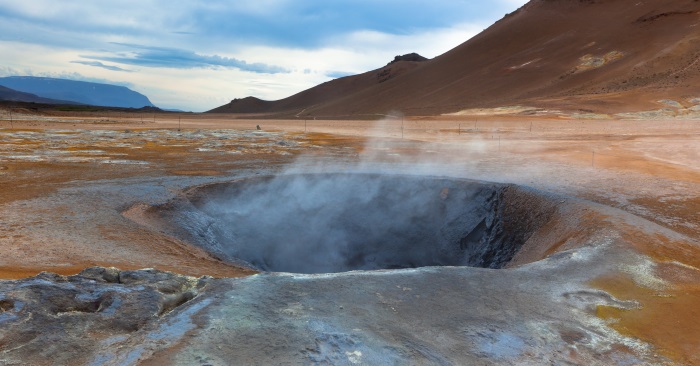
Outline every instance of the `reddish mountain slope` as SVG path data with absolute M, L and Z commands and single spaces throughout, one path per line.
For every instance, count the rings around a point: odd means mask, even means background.
M 270 103 L 270 108 L 259 112 L 305 116 L 347 116 L 398 111 L 411 115 L 431 115 L 456 112 L 470 108 L 524 105 L 573 111 L 618 112 L 658 109 L 664 106 L 659 100 L 673 100 L 686 107 L 694 105 L 700 97 L 700 0 L 533 0 L 475 37 L 442 55 L 412 68 L 382 83 L 359 83 L 347 86 L 353 78 L 369 78 L 373 72 L 326 83 L 283 100 Z
M 301 113 L 305 109 L 321 106 L 335 100 L 385 82 L 415 68 L 426 59 L 414 53 L 402 56 L 397 56 L 394 61 L 379 69 L 361 74 L 334 79 L 284 99 L 276 101 L 264 101 L 254 97 L 248 97 L 241 99 L 234 99 L 228 104 L 209 111 L 216 113 L 275 113 L 286 112 Z

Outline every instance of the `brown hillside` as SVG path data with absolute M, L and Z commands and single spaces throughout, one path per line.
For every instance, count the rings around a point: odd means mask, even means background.
M 409 115 L 432 115 L 457 112 L 471 108 L 523 105 L 572 111 L 619 112 L 656 109 L 667 107 L 661 100 L 673 100 L 686 107 L 692 106 L 700 96 L 700 0 L 533 0 L 480 34 L 439 57 L 425 62 L 381 83 L 370 83 L 365 81 L 373 72 L 329 82 L 277 102 L 267 111 L 278 114 L 282 112 L 302 116 L 347 116 L 400 111 Z
M 379 69 L 357 75 L 343 77 L 329 81 L 281 100 L 275 101 L 264 101 L 254 97 L 233 100 L 228 104 L 209 111 L 216 113 L 270 113 L 291 112 L 296 114 L 305 112 L 304 109 L 318 107 L 322 105 L 382 83 L 398 76 L 417 67 L 425 58 L 414 53 L 402 56 L 397 56 L 394 61 Z

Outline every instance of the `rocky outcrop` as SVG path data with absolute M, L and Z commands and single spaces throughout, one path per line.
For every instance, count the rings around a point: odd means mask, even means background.
M 151 324 L 166 317 L 180 306 L 194 298 L 207 283 L 210 278 L 194 278 L 151 269 L 132 271 L 121 271 L 115 268 L 93 267 L 84 270 L 76 275 L 67 277 L 45 272 L 24 280 L 0 282 L 0 346 L 2 350 L 0 364 L 85 364 L 106 345 L 129 337 Z
M 395 56 L 394 60 L 389 63 L 389 65 L 400 61 L 419 62 L 428 61 L 429 59 L 418 54 L 414 52 L 415 53 L 411 53 L 403 55 L 399 55 Z

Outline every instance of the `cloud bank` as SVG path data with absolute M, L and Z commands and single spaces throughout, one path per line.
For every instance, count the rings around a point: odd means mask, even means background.
M 131 72 L 131 70 L 124 69 L 116 66 L 103 64 L 102 62 L 94 61 L 82 61 L 79 60 L 75 61 L 71 61 L 71 63 L 81 64 L 91 66 L 103 68 L 107 70 L 116 71 Z
M 204 68 L 236 68 L 245 71 L 257 73 L 266 73 L 271 74 L 287 72 L 285 68 L 279 66 L 269 65 L 261 63 L 249 63 L 239 59 L 214 55 L 211 56 L 201 55 L 191 51 L 171 48 L 157 47 L 113 42 L 112 44 L 135 50 L 125 55 L 111 55 L 103 56 L 81 55 L 82 58 L 131 65 L 149 67 L 160 67 L 181 69 Z M 99 62 L 81 62 L 92 66 L 107 67 Z M 125 71 L 117 67 L 118 71 Z

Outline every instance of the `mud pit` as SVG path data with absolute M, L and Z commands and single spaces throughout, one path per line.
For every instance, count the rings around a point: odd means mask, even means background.
M 251 178 L 193 188 L 175 201 L 154 208 L 151 216 L 167 223 L 176 237 L 200 246 L 226 261 L 264 271 L 304 273 L 324 273 L 364 270 L 410 268 L 433 266 L 464 266 L 490 268 L 501 268 L 507 265 L 527 240 L 551 218 L 555 211 L 554 197 L 513 185 L 479 182 L 460 179 L 397 175 L 359 174 L 299 174 Z

